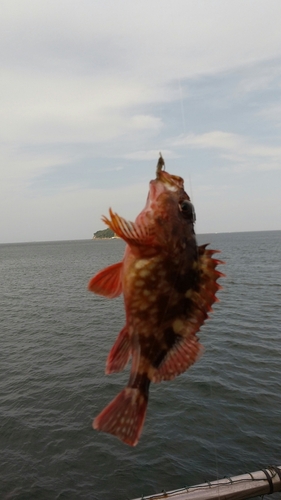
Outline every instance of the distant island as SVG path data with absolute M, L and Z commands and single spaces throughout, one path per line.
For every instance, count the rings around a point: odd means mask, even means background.
M 117 237 L 113 231 L 109 228 L 106 228 L 108 229 L 98 231 L 93 234 L 93 238 L 91 239 L 108 239 L 117 238 Z

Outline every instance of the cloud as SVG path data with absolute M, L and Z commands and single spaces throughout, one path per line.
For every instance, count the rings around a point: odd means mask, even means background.
M 244 142 L 244 138 L 236 135 L 236 134 L 216 130 L 216 131 L 209 132 L 202 134 L 188 134 L 185 136 L 183 136 L 174 142 L 174 145 L 181 146 L 185 146 L 197 148 L 211 148 L 227 150 L 232 150 L 240 146 Z
M 154 150 L 140 150 L 142 151 L 137 151 L 130 153 L 124 155 L 124 158 L 134 160 L 152 160 L 156 162 L 156 161 L 159 156 L 160 151 Z M 172 151 L 164 149 L 162 149 L 161 153 L 164 159 L 168 159 L 177 158 L 178 156 L 177 154 Z
M 236 163 L 236 171 L 253 170 L 281 170 L 281 147 L 271 146 L 255 143 L 246 137 L 236 134 L 217 130 L 201 134 L 188 134 L 179 138 L 173 142 L 175 146 L 185 146 L 189 148 L 219 150 L 221 158 Z
M 138 183 L 137 185 L 131 185 L 129 190 L 127 187 L 96 189 L 84 189 L 82 196 L 80 186 L 75 186 L 64 188 L 50 194 L 40 196 L 40 200 L 36 197 L 24 197 L 21 191 L 17 189 L 5 200 L 0 197 L 0 213 L 1 241 L 15 242 L 20 241 L 37 241 L 79 239 L 90 239 L 95 231 L 106 227 L 101 220 L 102 214 L 106 214 L 110 206 L 121 215 L 129 219 L 134 220 L 138 213 L 144 206 L 148 188 L 147 184 Z
M 244 68 L 241 68 L 241 77 L 236 88 L 236 97 L 240 98 L 249 94 L 261 94 L 268 91 L 274 92 L 277 86 L 280 90 L 280 78 L 281 74 L 280 57 L 262 61 L 262 64 L 249 64 L 246 72 Z
M 265 107 L 262 109 L 257 113 L 258 117 L 275 123 L 279 128 L 281 124 L 281 105 L 275 104 L 274 105 L 270 105 Z
M 0 26 L 1 38 L 6 40 L 5 59 L 7 65 L 15 63 L 27 67 L 68 72 L 93 74 L 97 68 L 99 73 L 113 72 L 115 68 L 125 76 L 129 70 L 140 77 L 149 77 L 153 80 L 190 77 L 201 72 L 227 69 L 253 61 L 280 55 L 280 35 L 279 24 L 281 9 L 279 2 L 266 3 L 262 0 L 237 0 L 233 3 L 222 0 L 190 2 L 183 0 L 153 0 L 144 0 L 136 5 L 128 0 L 108 0 L 106 6 L 101 3 L 82 0 L 78 4 L 72 0 L 49 1 L 48 3 L 39 3 L 35 0 L 15 0 L 11 2 L 3 0 Z
M 219 0 L 209 3 L 201 0 L 193 4 L 184 0 L 162 2 L 158 0 L 152 3 L 145 0 L 136 6 L 125 0 L 119 2 L 107 1 L 107 8 L 97 2 L 93 4 L 85 0 L 81 1 L 78 8 L 76 2 L 63 0 L 56 2 L 52 0 L 47 4 L 26 0 L 24 7 L 20 0 L 12 2 L 4 1 L 0 24 L 0 39 L 5 49 L 2 54 L 0 105 L 5 121 L 1 136 L 2 140 L 34 143 L 45 142 L 103 142 L 121 136 L 130 129 L 158 131 L 164 126 L 160 116 L 136 108 L 172 101 L 179 98 L 181 83 L 186 79 L 194 79 L 199 75 L 214 74 L 268 58 L 281 57 L 279 23 L 281 7 L 277 2 L 266 10 L 263 1 L 256 0 L 254 9 L 251 1 L 238 0 L 234 3 Z M 250 92 L 258 80 L 258 76 L 241 85 Z M 260 77 L 264 87 L 270 78 L 269 71 Z M 266 31 L 266 45 L 262 35 Z
M 140 114 L 129 114 L 125 111 L 136 103 L 140 104 L 149 100 L 161 99 L 161 91 L 157 97 L 155 91 L 136 82 L 125 82 L 115 77 L 114 84 L 111 79 L 91 78 L 79 78 L 75 76 L 70 79 L 57 75 L 51 75 L 47 78 L 43 75 L 25 75 L 17 71 L 11 72 L 5 71 L 2 76 L 1 108 L 5 119 L 5 125 L 1 132 L 1 140 L 7 142 L 28 142 L 32 144 L 40 142 L 92 142 L 108 140 L 123 134 L 131 127 L 136 130 L 159 130 L 162 120 L 155 116 Z
M 260 174 L 271 171 L 270 186 L 274 192 L 280 167 L 280 117 L 281 33 L 280 29 L 281 3 L 262 0 L 211 1 L 161 0 L 134 2 L 124 0 L 101 2 L 65 0 L 42 2 L 34 0 L 3 0 L 1 4 L 0 31 L 1 63 L 0 99 L 1 113 L 0 148 L 1 161 L 0 180 L 0 198 L 2 218 L 0 236 L 7 240 L 87 237 L 88 229 L 81 231 L 83 214 L 91 212 L 91 202 L 98 213 L 102 213 L 105 199 L 119 200 L 119 196 L 132 200 L 123 209 L 130 214 L 138 197 L 137 185 L 148 185 L 160 151 L 168 162 L 167 168 L 185 177 L 190 171 L 199 196 L 203 196 L 200 186 L 213 185 L 214 172 L 220 171 L 216 185 L 217 198 L 220 190 L 227 207 L 226 182 L 235 182 L 237 172 Z M 205 190 L 207 206 L 211 199 L 212 190 Z M 146 189 L 139 198 L 146 199 Z M 126 193 L 134 192 L 132 199 Z M 59 236 L 62 226 L 66 230 Z
M 161 119 L 160 118 L 148 115 L 135 115 L 130 119 L 130 123 L 133 128 L 139 130 L 146 130 L 155 131 L 157 132 L 162 128 L 163 124 Z

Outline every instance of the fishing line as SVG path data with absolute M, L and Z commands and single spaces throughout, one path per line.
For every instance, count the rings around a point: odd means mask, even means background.
M 181 111 L 182 123 L 183 133 L 185 136 L 186 130 L 186 124 L 184 108 L 183 101 L 183 96 L 181 82 L 179 77 L 178 79 L 178 83 L 180 100 Z M 163 312 L 159 327 L 160 329 L 163 325 L 165 321 L 165 317 L 170 304 L 172 293 L 170 292 L 168 300 L 165 308 Z M 188 174 L 190 189 L 189 191 L 191 200 L 193 201 L 192 185 L 191 180 L 191 176 L 189 168 L 187 166 L 188 170 Z M 163 166 L 165 163 L 163 160 L 161 153 L 160 154 L 160 158 L 158 161 L 156 172 L 158 173 L 158 170 L 162 168 L 162 167 L 161 158 L 163 162 Z M 172 284 L 172 288 L 174 288 L 180 274 L 180 270 L 175 276 Z M 155 346 L 156 340 L 155 338 L 152 344 L 152 348 Z M 161 365 L 165 360 L 165 356 L 164 358 L 160 364 Z M 182 258 L 182 262 L 184 262 L 184 255 Z M 174 347 L 176 350 L 176 343 Z
M 213 435 L 214 448 L 215 456 L 215 464 L 217 480 L 219 480 L 218 459 L 218 453 L 217 432 L 217 420 L 215 416 L 214 405 L 213 406 L 214 401 L 213 397 L 212 376 L 212 370 L 210 366 L 209 369 L 209 378 L 208 376 L 210 389 L 211 403 L 211 415 L 212 419 Z
M 215 458 L 215 466 L 216 470 L 217 480 L 219 479 L 218 460 L 218 456 L 217 437 L 218 424 L 214 409 L 213 389 L 212 384 L 212 378 L 211 367 L 209 367 L 209 378 L 208 376 L 210 390 L 211 402 L 211 406 L 210 411 L 212 420 L 213 434 L 213 442 Z M 182 121 L 183 134 L 186 135 L 186 125 L 185 112 L 183 98 L 183 94 L 181 82 L 180 78 L 178 76 L 178 82 L 180 102 Z M 194 202 L 193 190 L 192 188 L 191 173 L 189 167 L 187 167 L 188 171 L 189 186 L 190 192 L 190 197 L 193 204 L 196 207 L 196 205 Z M 195 214 L 196 210 L 195 208 Z
M 180 104 L 181 110 L 182 124 L 183 134 L 185 137 L 186 133 L 186 124 L 185 115 L 184 104 L 182 88 L 181 81 L 179 77 L 178 78 L 178 84 L 179 90 Z M 195 204 L 193 194 L 192 188 L 191 175 L 189 167 L 187 166 L 188 171 L 189 189 L 190 197 L 193 204 Z
M 180 97 L 181 109 L 182 121 L 183 129 L 183 133 L 186 134 L 186 127 L 185 116 L 184 112 L 183 99 L 182 88 L 180 78 L 178 78 L 179 91 Z

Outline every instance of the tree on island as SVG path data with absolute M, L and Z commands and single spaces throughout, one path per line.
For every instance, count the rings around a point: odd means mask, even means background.
M 108 228 L 104 230 L 100 230 L 94 233 L 94 239 L 110 238 L 114 237 L 114 232 L 109 228 Z

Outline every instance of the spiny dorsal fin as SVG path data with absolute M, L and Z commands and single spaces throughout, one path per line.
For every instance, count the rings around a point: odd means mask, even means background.
M 148 245 L 151 241 L 151 237 L 149 233 L 145 224 L 138 224 L 127 220 L 121 217 L 117 214 L 113 212 L 111 208 L 109 210 L 110 219 L 104 216 L 102 218 L 103 222 L 109 226 L 116 234 L 129 244 Z

